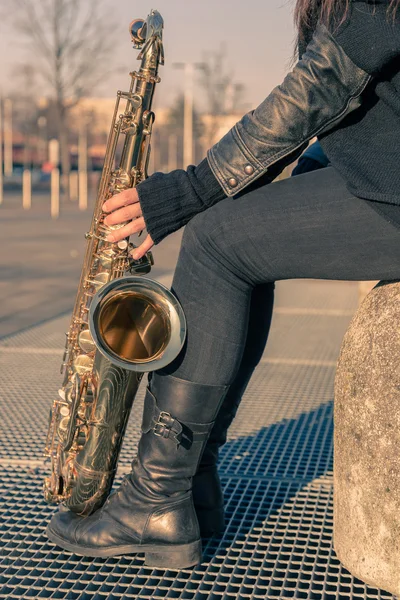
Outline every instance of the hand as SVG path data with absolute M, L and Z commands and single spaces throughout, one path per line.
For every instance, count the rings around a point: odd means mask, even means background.
M 145 229 L 146 225 L 143 217 L 138 194 L 136 188 L 129 188 L 107 200 L 102 207 L 103 211 L 110 214 L 104 219 L 104 223 L 108 226 L 126 223 L 121 228 L 113 231 L 107 235 L 106 240 L 113 243 L 120 241 L 135 233 L 138 233 Z M 142 244 L 132 252 L 133 259 L 140 259 L 154 244 L 154 243 L 149 233 Z

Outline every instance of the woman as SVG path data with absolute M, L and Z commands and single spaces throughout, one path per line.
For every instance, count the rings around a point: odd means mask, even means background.
M 400 0 L 297 0 L 300 60 L 284 81 L 256 110 L 244 116 L 226 136 L 208 151 L 208 157 L 196 167 L 151 176 L 134 190 L 127 190 L 104 203 L 108 224 L 129 223 L 108 236 L 114 242 L 146 227 L 149 234 L 133 257 L 138 258 L 176 229 L 187 224 L 172 287 L 185 311 L 188 327 L 187 342 L 177 359 L 164 370 L 153 374 L 145 398 L 141 440 L 131 473 L 102 509 L 84 519 L 64 509 L 54 516 L 48 528 L 49 539 L 78 554 L 103 557 L 144 551 L 147 565 L 178 568 L 195 565 L 201 558 L 199 522 L 205 535 L 223 528 L 222 494 L 216 468 L 218 448 L 224 443 L 228 427 L 266 343 L 272 311 L 275 280 L 302 278 L 355 280 L 398 279 L 400 272 L 400 22 L 397 12 Z M 268 185 L 289 164 L 296 159 L 315 135 L 333 166 Z

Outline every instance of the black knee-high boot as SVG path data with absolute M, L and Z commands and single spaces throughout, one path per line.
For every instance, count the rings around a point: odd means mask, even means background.
M 228 430 L 237 412 L 242 398 L 254 370 L 255 366 L 247 367 L 242 365 L 240 372 L 230 387 L 223 402 L 204 450 L 199 467 L 193 480 L 193 499 L 202 537 L 209 537 L 216 533 L 221 533 L 225 526 L 223 493 L 217 467 L 219 455 L 219 449 L 226 443 Z
M 220 533 L 224 528 L 224 507 L 222 490 L 217 468 L 219 450 L 226 442 L 228 429 L 234 418 L 251 377 L 263 354 L 268 337 L 271 323 L 274 300 L 274 292 L 275 286 L 273 282 L 257 285 L 253 290 L 249 314 L 249 320 L 247 337 L 241 364 L 239 370 L 226 395 L 205 448 L 199 467 L 193 482 L 193 497 L 202 536 L 207 537 L 215 533 Z
M 139 442 L 137 458 L 132 462 L 132 470 L 118 490 L 110 496 L 103 508 L 88 517 L 83 518 L 63 509 L 54 515 L 47 529 L 48 536 L 56 544 L 79 555 L 104 557 L 132 553 L 145 553 L 146 565 L 170 568 L 181 568 L 193 566 L 201 561 L 201 544 L 199 526 L 194 508 L 191 489 L 192 481 L 219 408 L 227 391 L 227 386 L 212 386 L 193 383 L 173 377 L 153 374 L 145 398 L 141 438 Z

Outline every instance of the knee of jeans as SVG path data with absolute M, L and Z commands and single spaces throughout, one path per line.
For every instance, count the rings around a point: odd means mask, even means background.
M 214 239 L 219 239 L 213 232 L 218 228 L 215 220 L 210 217 L 209 211 L 207 210 L 198 214 L 187 223 L 183 237 L 182 243 L 187 247 L 192 247 L 197 250 L 208 247 L 209 243 Z
M 211 260 L 221 269 L 237 278 L 242 279 L 244 287 L 252 284 L 252 270 L 247 268 L 245 255 L 235 243 L 237 231 L 237 223 L 230 221 L 217 205 L 208 209 L 192 218 L 187 224 L 182 242 L 182 249 L 192 255 L 206 257 Z

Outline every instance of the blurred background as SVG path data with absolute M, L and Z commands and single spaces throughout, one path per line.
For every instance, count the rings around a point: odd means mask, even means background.
M 44 0 L 2 0 L 0 12 L 0 219 L 2 250 L 0 261 L 0 289 L 3 298 L 0 309 L 0 335 L 7 335 L 46 318 L 51 318 L 70 308 L 76 289 L 84 245 L 84 233 L 88 228 L 101 171 L 117 90 L 126 90 L 129 85 L 128 73 L 138 67 L 137 50 L 132 49 L 129 32 L 130 20 L 145 18 L 152 7 L 158 9 L 165 20 L 165 66 L 160 68 L 162 81 L 157 87 L 154 105 L 156 120 L 152 141 L 150 171 L 167 171 L 201 161 L 208 149 L 247 111 L 259 104 L 283 78 L 291 63 L 295 38 L 292 20 L 293 2 L 281 0 L 215 1 L 159 0 L 155 6 L 127 0 Z M 156 276 L 171 272 L 175 263 L 180 237 L 179 232 L 155 250 Z

